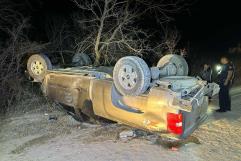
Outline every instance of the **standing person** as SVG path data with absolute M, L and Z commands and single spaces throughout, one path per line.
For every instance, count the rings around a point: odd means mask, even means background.
M 230 60 L 230 65 L 232 65 L 233 70 L 233 74 L 231 80 L 230 85 L 231 87 L 234 83 L 235 75 L 235 66 L 233 62 L 231 61 Z
M 233 77 L 234 75 L 234 71 L 233 66 L 227 57 L 222 57 L 220 61 L 221 61 L 222 67 L 222 69 L 219 75 L 219 83 L 220 87 L 219 98 L 219 103 L 220 109 L 216 111 L 218 112 L 222 112 L 231 111 L 231 99 L 229 93 L 229 89 L 232 82 Z
M 212 81 L 212 70 L 210 65 L 205 63 L 203 66 L 203 68 L 201 72 L 200 71 L 200 76 L 201 78 L 209 83 Z
M 180 49 L 180 55 L 184 57 L 184 58 L 187 57 L 187 52 L 186 48 L 182 48 L 184 49 Z

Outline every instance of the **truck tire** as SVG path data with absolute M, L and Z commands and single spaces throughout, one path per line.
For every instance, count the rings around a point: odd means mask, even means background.
M 49 58 L 46 55 L 42 54 L 35 54 L 31 56 L 30 56 L 27 62 L 27 70 L 29 74 L 34 80 L 34 81 L 38 82 L 42 82 L 46 74 L 47 70 L 51 70 L 53 68 Z
M 120 59 L 115 65 L 113 72 L 113 76 L 114 84 L 116 88 L 120 93 L 120 94 L 125 95 L 135 96 L 139 95 L 143 93 L 147 90 L 150 85 L 151 75 L 150 70 L 145 61 L 142 59 L 138 57 L 134 56 L 128 56 Z
M 90 58 L 87 54 L 83 53 L 77 53 L 73 56 L 72 61 L 72 65 L 75 66 L 87 66 L 92 65 L 92 62 Z
M 170 63 L 174 64 L 177 70 L 176 71 L 176 76 L 187 76 L 188 74 L 188 65 L 186 61 L 182 56 L 174 54 L 170 54 L 166 55 L 160 59 L 157 65 L 157 67 L 163 68 L 166 64 Z

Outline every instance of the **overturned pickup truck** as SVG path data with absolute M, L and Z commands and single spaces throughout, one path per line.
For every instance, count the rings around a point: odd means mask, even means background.
M 29 75 L 37 82 L 42 83 L 42 90 L 44 94 L 51 99 L 68 106 L 73 107 L 75 114 L 80 116 L 84 114 L 91 117 L 96 116 L 101 117 L 137 128 L 160 133 L 167 133 L 179 138 L 186 138 L 204 121 L 207 116 L 208 100 L 208 96 L 213 96 L 219 92 L 219 88 L 217 84 L 204 81 L 197 78 L 188 76 L 188 66 L 184 58 L 178 55 L 167 55 L 161 58 L 156 67 L 149 68 L 143 59 L 135 56 L 127 56 L 120 59 L 113 68 L 91 66 L 89 57 L 85 54 L 76 54 L 73 61 L 77 67 L 63 68 L 53 68 L 51 63 L 47 56 L 40 54 L 34 54 L 28 60 L 27 67 Z

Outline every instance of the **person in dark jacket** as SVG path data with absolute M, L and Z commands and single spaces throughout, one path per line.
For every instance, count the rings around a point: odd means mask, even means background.
M 234 70 L 233 65 L 229 60 L 227 57 L 222 57 L 221 60 L 222 68 L 218 78 L 219 82 L 218 82 L 220 86 L 219 99 L 219 103 L 220 109 L 216 111 L 218 112 L 222 112 L 231 111 L 231 99 L 229 93 L 229 89 L 232 82 L 232 80 L 234 76 Z
M 202 71 L 200 73 L 200 77 L 204 80 L 206 80 L 209 84 L 212 80 L 212 70 L 209 64 L 204 64 L 203 67 Z

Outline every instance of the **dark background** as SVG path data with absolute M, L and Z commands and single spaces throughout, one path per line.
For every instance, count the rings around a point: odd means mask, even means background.
M 202 54 L 210 54 L 210 52 L 220 55 L 226 54 L 230 47 L 234 47 L 240 42 L 241 34 L 241 19 L 240 21 L 241 12 L 240 8 L 239 1 L 235 0 L 224 1 L 216 0 L 197 0 L 192 4 L 188 8 L 174 16 L 175 19 L 172 23 L 176 25 L 181 34 L 182 38 L 180 42 L 180 47 L 189 47 L 195 52 L 202 52 Z M 28 1 L 30 9 L 29 12 L 31 16 L 31 21 L 33 22 L 34 28 L 38 33 L 45 32 L 41 25 L 47 17 L 55 15 L 59 16 L 64 17 L 68 15 L 77 10 L 77 9 L 70 0 L 47 0 L 37 1 L 32 0 Z M 150 24 L 150 28 L 154 25 L 148 19 L 146 25 Z M 41 34 L 40 37 L 44 40 L 44 34 Z
M 206 51 L 223 54 L 227 52 L 228 48 L 236 46 L 240 42 L 241 34 L 241 23 L 240 18 L 241 14 L 240 5 L 240 1 L 231 0 L 227 1 L 213 0 L 200 0 L 190 6 L 189 11 L 184 12 L 176 17 L 176 24 L 178 28 L 181 32 L 183 41 L 188 41 L 192 47 L 197 49 L 197 50 L 205 52 Z

